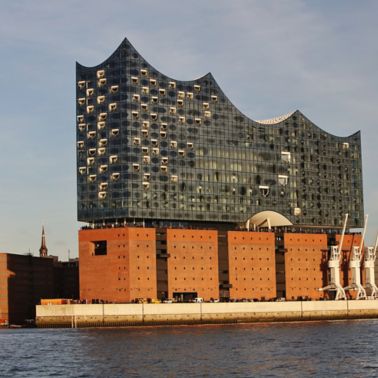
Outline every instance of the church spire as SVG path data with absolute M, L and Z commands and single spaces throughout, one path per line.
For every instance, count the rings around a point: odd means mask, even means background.
M 45 234 L 44 227 L 44 226 L 42 226 L 42 231 L 41 246 L 39 250 L 40 253 L 40 257 L 47 257 L 47 254 L 48 250 L 46 246 Z

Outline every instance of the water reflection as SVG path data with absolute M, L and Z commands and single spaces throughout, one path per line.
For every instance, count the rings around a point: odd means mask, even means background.
M 373 377 L 378 375 L 378 360 L 376 352 L 378 332 L 378 320 L 356 321 L 266 324 L 125 328 L 117 328 L 62 330 L 0 330 L 0 375 L 6 377 L 30 376 L 47 377 L 51 376 L 80 377 L 228 377 L 285 376 L 295 377 L 312 376 L 369 376 Z

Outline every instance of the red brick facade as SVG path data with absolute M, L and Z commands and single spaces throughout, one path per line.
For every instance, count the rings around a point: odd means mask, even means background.
M 217 299 L 227 290 L 227 298 L 238 300 L 246 299 L 269 300 L 283 295 L 289 300 L 295 300 L 299 298 L 319 299 L 329 295 L 318 290 L 328 284 L 328 234 L 284 233 L 283 238 L 271 232 L 228 231 L 220 233 L 214 230 L 182 229 L 159 229 L 158 236 L 155 228 L 118 227 L 120 228 L 86 229 L 79 231 L 80 275 L 80 298 L 90 301 L 99 300 L 113 302 L 130 302 L 139 298 L 179 298 L 184 299 L 193 294 L 206 300 Z M 343 257 L 341 261 L 341 282 L 344 287 L 350 282 L 349 257 L 353 245 L 360 245 L 361 235 L 345 235 L 343 246 Z M 224 250 L 221 257 L 218 252 L 221 244 Z
M 327 270 L 328 258 L 327 235 L 323 234 L 286 233 L 284 236 L 285 258 L 285 271 L 286 293 L 286 298 L 290 300 L 295 300 L 301 297 L 315 299 L 323 298 L 325 294 L 317 290 L 327 285 Z
M 198 297 L 204 298 L 204 300 L 219 299 L 218 256 L 218 248 L 217 231 L 199 230 L 167 229 L 167 251 L 169 256 L 167 264 L 168 268 L 168 295 L 171 299 L 175 293 L 197 293 Z
M 276 297 L 276 282 L 275 259 L 275 237 L 274 233 L 269 232 L 252 232 L 230 231 L 227 236 L 228 242 L 229 272 L 229 280 L 231 285 L 230 294 L 230 299 L 271 299 Z
M 79 231 L 80 284 L 80 298 L 87 301 L 100 300 L 114 302 L 128 302 L 138 298 L 156 298 L 156 243 L 155 228 L 137 228 L 123 227 L 121 228 L 97 229 L 87 229 Z M 106 254 L 96 254 L 95 242 L 106 241 Z

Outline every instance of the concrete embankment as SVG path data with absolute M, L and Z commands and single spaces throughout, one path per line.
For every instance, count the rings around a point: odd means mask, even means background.
M 166 304 L 82 304 L 50 305 L 36 306 L 36 323 L 38 327 L 89 327 L 169 324 L 200 324 L 250 322 L 315 320 L 378 318 L 378 300 L 367 300 L 363 301 L 314 301 L 234 303 L 200 303 Z

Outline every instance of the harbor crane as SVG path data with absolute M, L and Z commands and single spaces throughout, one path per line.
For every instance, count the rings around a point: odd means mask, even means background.
M 366 292 L 364 288 L 361 283 L 361 264 L 363 248 L 363 244 L 366 232 L 368 220 L 368 215 L 365 216 L 365 221 L 363 233 L 361 239 L 360 246 L 352 246 L 352 254 L 350 258 L 349 265 L 351 272 L 352 277 L 351 278 L 351 284 L 344 288 L 344 290 L 356 290 L 357 292 L 356 299 L 358 300 L 362 299 L 366 299 Z
M 370 290 L 370 299 L 378 299 L 378 288 L 375 283 L 375 265 L 376 255 L 378 244 L 378 232 L 377 235 L 374 247 L 367 247 L 365 251 L 364 264 L 365 273 L 366 277 L 366 289 Z
M 319 291 L 336 291 L 335 300 L 346 299 L 346 295 L 344 289 L 340 283 L 340 259 L 344 237 L 346 229 L 348 217 L 348 214 L 345 214 L 345 219 L 342 233 L 340 241 L 339 246 L 331 246 L 331 253 L 330 258 L 328 262 L 328 266 L 330 273 L 330 281 L 328 285 L 324 287 L 319 289 Z

